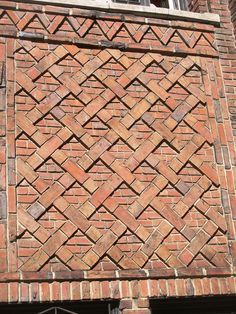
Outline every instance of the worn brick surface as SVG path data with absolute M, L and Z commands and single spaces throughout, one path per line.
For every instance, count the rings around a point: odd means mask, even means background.
M 58 7 L 18 4 L 16 11 L 13 2 L 3 1 L 0 19 L 0 74 L 0 124 L 0 236 L 0 273 L 9 273 L 9 280 L 21 272 L 24 284 L 10 283 L 8 293 L 0 291 L 0 300 L 18 301 L 28 300 L 32 294 L 43 301 L 62 299 L 67 300 L 79 299 L 126 298 L 122 309 L 124 313 L 149 313 L 146 297 L 152 296 L 201 295 L 235 293 L 233 271 L 235 264 L 235 186 L 233 169 L 235 165 L 234 128 L 234 73 L 229 71 L 236 66 L 229 55 L 235 53 L 230 43 L 223 43 L 222 38 L 230 24 L 229 8 L 222 4 L 229 19 L 223 18 L 221 29 L 209 24 L 128 17 L 125 23 L 122 15 L 101 13 L 95 19 L 85 10 L 62 8 L 59 16 Z M 207 8 L 205 1 L 190 1 L 192 10 L 203 13 Z M 29 287 L 24 281 L 29 282 L 33 278 L 42 281 Z M 51 287 L 47 283 L 53 271 L 55 280 Z M 145 280 L 146 276 L 163 278 L 161 280 Z M 126 278 L 140 278 L 144 280 L 127 282 Z M 67 282 L 76 275 L 78 282 Z M 200 277 L 188 281 L 184 277 Z M 123 50 L 117 49 L 121 41 Z M 95 279 L 91 283 L 83 278 Z M 177 273 L 180 279 L 173 281 Z M 213 5 L 211 11 L 218 12 Z

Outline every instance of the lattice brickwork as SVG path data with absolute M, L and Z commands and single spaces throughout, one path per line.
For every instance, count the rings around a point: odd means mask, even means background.
M 226 235 L 226 226 L 222 208 L 218 177 L 215 165 L 211 127 L 206 101 L 205 87 L 207 80 L 203 61 L 196 57 L 170 57 L 152 53 L 126 53 L 115 50 L 85 49 L 70 45 L 59 46 L 18 41 L 15 51 L 17 88 L 15 97 L 17 124 L 16 146 L 17 158 L 18 268 L 23 271 L 52 270 L 98 270 L 170 267 L 200 267 L 227 266 L 229 262 Z

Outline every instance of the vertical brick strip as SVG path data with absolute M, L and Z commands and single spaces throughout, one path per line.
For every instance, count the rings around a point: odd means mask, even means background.
M 6 122 L 7 134 L 7 164 L 8 180 L 7 184 L 8 212 L 8 225 L 10 233 L 9 239 L 16 239 L 16 208 L 17 204 L 16 195 L 16 178 L 15 159 L 16 155 L 15 142 L 15 116 L 14 85 L 15 80 L 14 59 L 14 52 L 15 40 L 10 38 L 6 40 L 7 60 L 7 69 L 6 73 L 7 81 L 7 106 L 6 110 L 7 118 Z M 15 242 L 8 242 L 8 267 L 9 271 L 17 271 L 17 262 L 16 258 L 17 250 Z

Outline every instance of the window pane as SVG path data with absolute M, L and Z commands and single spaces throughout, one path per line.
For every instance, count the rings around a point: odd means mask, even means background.
M 169 5 L 168 0 L 161 0 L 160 2 L 159 0 L 159 5 L 157 6 L 165 8 L 169 8 Z
M 180 9 L 182 10 L 186 10 L 187 12 L 188 8 L 187 1 L 185 0 L 180 0 Z
M 178 0 L 174 0 L 173 3 L 174 1 L 174 9 L 178 9 L 177 10 L 179 9 L 179 5 Z

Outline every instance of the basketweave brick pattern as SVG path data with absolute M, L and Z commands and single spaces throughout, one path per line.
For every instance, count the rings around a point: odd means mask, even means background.
M 168 57 L 153 53 L 125 53 L 111 49 L 104 50 L 79 48 L 71 45 L 50 45 L 17 41 L 15 53 L 17 87 L 15 97 L 17 130 L 16 135 L 16 146 L 17 164 L 18 268 L 23 271 L 54 270 L 99 270 L 168 267 L 205 267 L 229 265 L 225 221 L 221 204 L 218 175 L 215 166 L 212 136 L 204 84 L 206 77 L 203 63 L 198 57 Z

